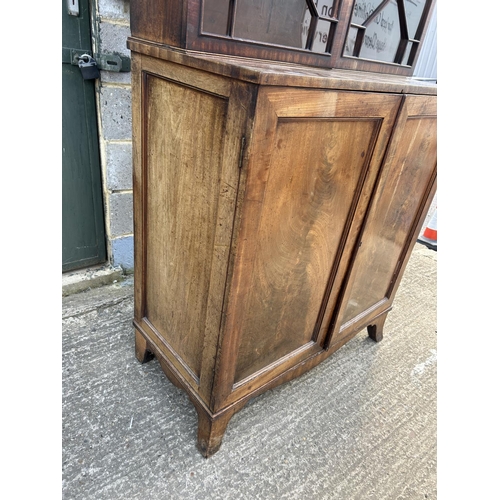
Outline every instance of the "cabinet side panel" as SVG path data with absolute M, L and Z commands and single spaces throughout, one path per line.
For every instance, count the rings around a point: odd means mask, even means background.
M 410 116 L 406 121 L 394 158 L 390 163 L 386 164 L 369 213 L 361 244 L 351 276 L 352 285 L 348 294 L 346 307 L 342 316 L 341 324 L 345 324 L 359 316 L 384 299 L 388 299 L 400 264 L 404 257 L 403 253 L 413 228 L 415 218 L 420 216 L 419 211 L 436 165 L 437 140 L 436 135 L 436 118 L 431 116 Z
M 343 234 L 347 229 L 355 195 L 360 189 L 380 126 L 378 119 L 322 118 L 284 118 L 278 120 L 268 180 L 262 204 L 261 219 L 257 233 L 252 282 L 247 296 L 241 328 L 244 333 L 239 349 L 235 380 L 237 382 L 298 349 L 315 342 L 328 281 L 337 258 Z
M 145 222 L 145 311 L 146 319 L 190 371 L 199 379 L 200 375 L 212 265 L 221 267 L 219 274 L 225 274 L 225 262 L 213 258 L 214 251 L 223 151 L 224 131 L 227 113 L 227 99 L 148 74 L 146 81 L 146 117 L 147 154 L 145 176 L 146 217 Z

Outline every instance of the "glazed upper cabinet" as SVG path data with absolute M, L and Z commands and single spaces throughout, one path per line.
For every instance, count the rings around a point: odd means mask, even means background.
M 406 75 L 411 75 L 416 62 L 434 0 L 178 0 L 133 0 L 131 4 L 131 29 L 132 37 L 140 40 L 184 49 L 297 63 L 320 67 L 330 67 Z
M 133 67 L 135 289 L 136 357 L 145 362 L 154 352 L 168 377 L 187 391 L 199 414 L 198 444 L 205 457 L 217 452 L 230 417 L 258 393 L 294 378 L 321 362 L 365 327 L 374 340 L 382 339 L 382 328 L 412 248 L 436 188 L 436 87 L 387 74 L 369 78 L 360 72 L 333 71 L 200 54 L 191 54 L 130 39 Z

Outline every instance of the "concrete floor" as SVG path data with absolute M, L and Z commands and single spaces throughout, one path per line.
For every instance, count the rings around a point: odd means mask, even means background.
M 144 365 L 137 363 L 134 354 L 132 279 L 63 297 L 63 447 L 62 496 L 64 500 L 156 499 L 298 499 L 380 500 L 436 499 L 436 373 L 437 369 L 436 292 L 437 253 L 417 243 L 385 326 L 385 339 L 377 345 L 363 331 L 323 363 L 300 378 L 255 398 L 230 421 L 221 449 L 212 458 L 204 459 L 196 449 L 197 415 L 186 395 L 170 383 L 155 360 Z

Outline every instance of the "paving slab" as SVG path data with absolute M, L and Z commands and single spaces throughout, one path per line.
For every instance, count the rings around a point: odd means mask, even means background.
M 197 415 L 186 394 L 167 380 L 156 359 L 142 366 L 134 356 L 133 303 L 133 278 L 72 295 L 63 298 L 62 498 L 66 500 L 275 499 L 403 500 L 436 499 L 436 381 L 437 359 L 436 294 L 437 252 L 417 243 L 384 329 L 384 341 L 378 344 L 369 339 L 366 330 L 360 333 L 323 363 L 301 377 L 255 398 L 230 420 L 220 451 L 206 460 L 196 449 Z
M 62 274 L 62 296 L 66 296 L 84 291 L 101 286 L 117 282 L 125 278 L 123 270 L 119 267 L 113 267 L 109 265 L 103 265 L 101 266 L 95 266 L 81 270 L 66 272 Z

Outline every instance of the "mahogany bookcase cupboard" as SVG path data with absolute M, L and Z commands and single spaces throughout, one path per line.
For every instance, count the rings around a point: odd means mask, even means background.
M 381 341 L 383 327 L 411 252 L 436 189 L 436 86 L 402 76 L 354 70 L 333 69 L 189 50 L 139 38 L 133 32 L 127 43 L 132 52 L 134 183 L 135 300 L 136 357 L 143 363 L 156 355 L 167 378 L 187 392 L 199 415 L 198 447 L 205 457 L 218 451 L 229 419 L 257 394 L 297 377 L 321 362 L 366 327 L 372 340 Z

